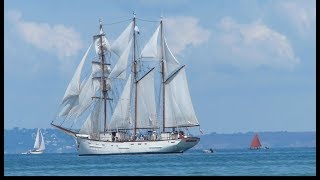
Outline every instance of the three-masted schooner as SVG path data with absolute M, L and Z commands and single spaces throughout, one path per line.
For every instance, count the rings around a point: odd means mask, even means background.
M 139 53 L 138 39 L 141 34 L 137 24 L 138 18 L 134 15 L 126 29 L 111 44 L 108 39 L 103 29 L 103 25 L 100 19 L 99 33 L 93 36 L 93 42 L 89 47 L 77 68 L 67 88 L 61 103 L 61 108 L 56 118 L 52 121 L 51 125 L 74 137 L 76 141 L 79 155 L 114 154 L 157 153 L 181 153 L 193 147 L 200 141 L 200 137 L 194 137 L 190 134 L 188 129 L 199 125 L 191 100 L 186 77 L 185 66 L 180 64 L 169 48 L 165 37 L 162 17 L 154 34 Z M 94 57 L 91 63 L 91 71 L 87 77 L 83 77 L 86 59 L 93 44 L 95 48 Z

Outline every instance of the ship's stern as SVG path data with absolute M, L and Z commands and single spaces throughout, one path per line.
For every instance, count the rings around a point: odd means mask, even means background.
M 189 149 L 193 147 L 199 143 L 200 142 L 200 138 L 198 137 L 189 137 L 181 139 L 181 141 L 177 144 L 177 148 L 178 148 L 180 152 L 184 152 Z

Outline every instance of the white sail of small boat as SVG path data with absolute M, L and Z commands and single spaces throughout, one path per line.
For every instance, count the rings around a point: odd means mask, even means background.
M 74 137 L 76 141 L 79 155 L 110 154 L 160 153 L 181 153 L 193 147 L 199 142 L 201 138 L 191 135 L 189 130 L 194 127 L 200 126 L 192 102 L 188 86 L 186 71 L 186 66 L 180 63 L 171 51 L 165 38 L 165 32 L 163 27 L 165 23 L 161 18 L 153 34 L 144 46 L 138 44 L 143 33 L 138 28 L 139 18 L 130 18 L 128 24 L 120 34 L 113 42 L 108 39 L 109 35 L 105 32 L 101 20 L 97 35 L 93 35 L 93 41 L 84 54 L 63 96 L 59 112 L 51 125 Z M 92 43 L 96 51 L 90 51 Z M 89 55 L 93 61 L 87 62 Z M 92 71 L 85 73 L 85 69 Z M 109 23 L 114 25 L 118 23 Z
M 38 128 L 35 141 L 34 146 L 34 150 L 33 148 L 30 152 L 30 154 L 42 154 L 44 152 L 45 148 L 45 143 L 43 135 L 40 129 L 41 128 Z

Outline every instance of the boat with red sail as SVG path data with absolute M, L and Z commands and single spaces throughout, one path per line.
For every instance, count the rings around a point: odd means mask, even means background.
M 255 135 L 251 142 L 250 149 L 260 149 L 262 146 L 257 133 L 256 135 L 255 133 Z

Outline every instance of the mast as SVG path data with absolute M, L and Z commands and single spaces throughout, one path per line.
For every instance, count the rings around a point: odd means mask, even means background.
M 134 74 L 135 90 L 135 109 L 134 107 L 135 111 L 134 126 L 134 138 L 136 138 L 137 121 L 137 92 L 138 94 L 137 87 L 137 69 L 136 52 L 136 35 L 135 31 L 136 23 L 135 12 L 133 12 L 134 17 L 133 20 L 133 25 L 134 29 L 133 34 L 133 40 L 134 46 L 133 53 L 134 69 Z
M 107 94 L 106 85 L 106 81 L 104 75 L 104 64 L 105 66 L 104 59 L 104 54 L 103 50 L 102 37 L 104 34 L 99 34 L 100 42 L 101 58 L 101 68 L 102 72 L 101 81 L 103 87 L 101 91 L 102 91 L 104 102 L 104 135 L 106 131 L 106 127 L 107 121 L 106 123 L 107 112 L 107 108 L 106 99 L 107 101 L 106 92 Z M 100 24 L 100 32 L 104 32 L 102 30 L 102 21 L 101 19 L 99 20 Z
M 162 93 L 162 98 L 163 104 L 162 102 L 163 107 L 162 109 L 163 113 L 162 111 L 163 117 L 163 132 L 165 132 L 165 91 L 164 76 L 165 76 L 164 73 L 164 64 L 163 53 L 164 55 L 163 48 L 163 26 L 162 17 L 161 15 L 160 28 L 160 32 L 161 38 L 160 36 L 161 52 L 161 65 L 162 71 L 161 69 L 162 81 L 162 89 L 163 95 Z

